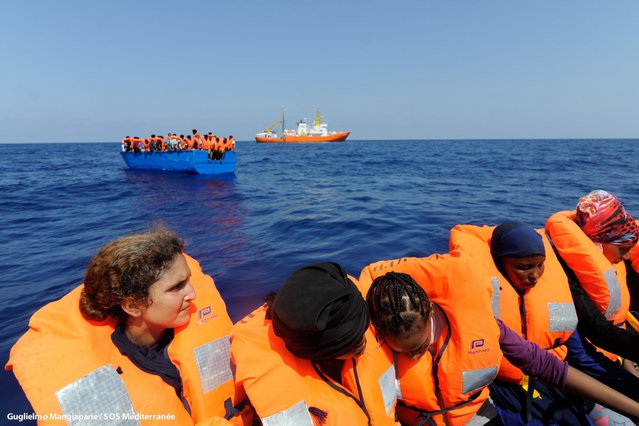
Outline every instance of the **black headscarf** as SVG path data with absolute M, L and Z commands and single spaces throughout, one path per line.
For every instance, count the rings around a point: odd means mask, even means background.
M 286 281 L 276 295 L 271 311 L 274 333 L 283 339 L 288 350 L 294 355 L 304 359 L 317 360 L 332 359 L 345 354 L 359 343 L 369 325 L 370 315 L 365 301 L 359 290 L 349 278 L 341 266 L 335 263 L 317 263 L 303 267 L 292 274 Z
M 545 256 L 545 250 L 543 240 L 540 234 L 530 225 L 523 222 L 515 221 L 509 221 L 498 226 L 494 229 L 491 240 L 490 249 L 494 263 L 502 274 L 507 277 L 503 266 L 502 257 L 523 257 L 539 255 Z

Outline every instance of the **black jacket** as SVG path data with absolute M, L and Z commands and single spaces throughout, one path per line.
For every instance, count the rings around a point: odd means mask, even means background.
M 574 272 L 568 267 L 558 254 L 559 259 L 569 280 L 570 288 L 578 318 L 578 330 L 582 337 L 586 337 L 591 343 L 600 348 L 635 362 L 639 364 L 639 334 L 630 328 L 624 329 L 617 327 L 602 314 L 579 283 Z M 631 305 L 630 310 L 634 310 L 639 303 L 639 277 L 628 262 L 627 266 L 628 272 L 627 282 L 631 295 Z

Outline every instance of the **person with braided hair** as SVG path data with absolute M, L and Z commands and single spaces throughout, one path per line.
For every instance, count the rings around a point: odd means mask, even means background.
M 533 343 L 523 339 L 492 314 L 490 284 L 478 285 L 476 272 L 464 253 L 454 251 L 447 255 L 434 255 L 427 258 L 404 258 L 374 263 L 364 268 L 359 280 L 360 290 L 365 293 L 376 335 L 381 345 L 389 347 L 394 353 L 401 399 L 396 407 L 399 418 L 406 424 L 500 424 L 499 416 L 489 397 L 488 387 L 496 377 L 502 357 L 506 357 L 509 361 L 527 374 L 540 377 L 548 383 L 574 394 L 600 403 L 635 419 L 639 419 L 639 403 L 625 396 L 571 367 Z M 547 424 L 591 424 L 585 408 L 576 407 L 574 416 L 563 423 L 543 422 Z

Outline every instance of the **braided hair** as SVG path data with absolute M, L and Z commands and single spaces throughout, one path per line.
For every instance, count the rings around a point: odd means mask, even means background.
M 379 334 L 399 336 L 409 331 L 412 325 L 419 320 L 424 321 L 430 313 L 431 309 L 430 299 L 420 285 L 409 275 L 404 273 L 389 272 L 373 281 L 366 297 L 371 315 L 371 320 Z

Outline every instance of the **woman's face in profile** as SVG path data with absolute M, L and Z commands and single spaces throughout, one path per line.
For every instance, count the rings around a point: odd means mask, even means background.
M 174 328 L 183 325 L 188 322 L 190 318 L 191 302 L 196 296 L 195 292 L 190 283 L 191 272 L 183 255 L 178 253 L 171 265 L 160 278 L 149 289 L 149 305 L 141 309 L 141 317 L 147 328 L 153 334 L 160 333 L 169 328 Z
M 602 243 L 601 246 L 603 255 L 613 264 L 619 263 L 634 246 L 634 244 L 616 244 Z

